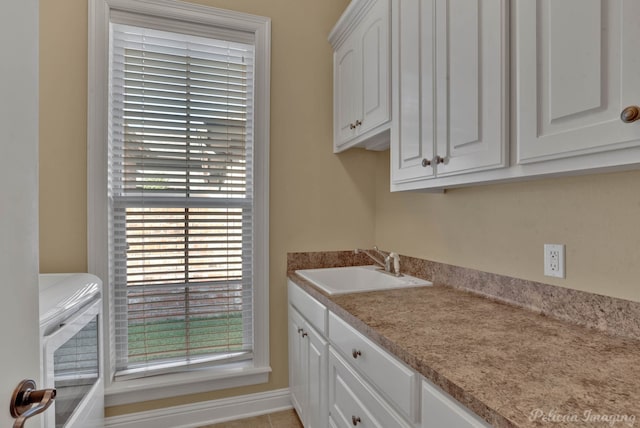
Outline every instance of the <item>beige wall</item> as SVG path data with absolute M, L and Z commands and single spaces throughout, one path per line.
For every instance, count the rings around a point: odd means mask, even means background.
M 42 272 L 62 272 L 87 271 L 86 239 L 86 173 L 87 73 L 87 1 L 65 1 L 40 1 L 40 184 L 40 267 Z
M 338 157 L 332 154 L 332 52 L 326 37 L 349 0 L 199 0 L 198 3 L 272 17 L 272 33 L 270 233 L 270 330 L 271 360 L 273 371 L 270 382 L 265 385 L 176 398 L 108 409 L 108 416 L 284 387 L 288 385 L 286 339 L 287 333 L 285 268 L 287 251 L 329 250 L 373 245 L 375 206 L 375 154 L 356 150 Z M 40 2 L 41 22 L 40 195 L 40 263 L 42 272 L 86 271 L 86 164 L 87 0 L 60 0 Z
M 379 155 L 377 161 L 376 228 L 375 240 L 380 247 L 421 258 L 482 270 L 640 302 L 640 172 L 613 173 L 516 183 L 489 185 L 450 190 L 443 194 L 412 192 L 389 193 L 389 156 L 387 152 Z M 543 246 L 546 242 L 566 244 L 566 279 L 555 279 L 543 276 Z

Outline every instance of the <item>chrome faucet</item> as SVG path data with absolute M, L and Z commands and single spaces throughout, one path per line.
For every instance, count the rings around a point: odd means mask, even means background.
M 398 276 L 403 276 L 400 272 L 400 258 L 398 254 L 394 252 L 387 253 L 381 250 L 376 246 L 374 246 L 373 249 L 377 255 L 372 254 L 371 250 L 363 249 L 355 249 L 354 254 L 364 253 L 384 270 L 384 272 Z
M 387 271 L 387 266 L 388 266 L 385 256 L 381 259 L 371 253 L 371 250 L 364 249 L 360 249 L 356 248 L 354 252 L 356 254 L 364 253 L 365 254 L 378 265 L 383 268 Z M 375 250 L 379 252 L 375 246 L 374 249 Z

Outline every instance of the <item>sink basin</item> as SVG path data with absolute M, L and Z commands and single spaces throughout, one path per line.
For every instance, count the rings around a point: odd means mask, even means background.
M 383 290 L 423 286 L 431 286 L 431 282 L 414 277 L 406 275 L 399 277 L 380 271 L 377 266 L 354 266 L 348 267 L 297 270 L 296 273 L 330 295 Z

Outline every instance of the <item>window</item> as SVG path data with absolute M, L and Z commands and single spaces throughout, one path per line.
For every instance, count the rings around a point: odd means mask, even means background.
M 112 373 L 106 388 L 118 392 L 118 383 L 127 383 L 127 390 L 152 388 L 160 373 L 171 377 L 178 383 L 190 383 L 204 376 L 229 378 L 228 369 L 251 377 L 261 372 L 260 381 L 265 381 L 268 370 L 268 267 L 267 263 L 268 139 L 268 20 L 216 9 L 163 0 L 152 5 L 134 0 L 93 0 L 93 16 L 109 16 L 107 21 L 92 20 L 90 63 L 89 160 L 89 238 L 90 270 L 108 281 L 108 359 Z M 239 384 L 256 383 L 245 379 Z
M 113 258 L 112 284 L 116 295 L 116 377 L 121 372 L 139 374 L 141 369 L 155 371 L 189 364 L 250 357 L 252 352 L 252 201 L 253 197 L 252 150 L 253 45 L 116 24 L 112 24 L 110 79 L 109 197 L 112 204 L 109 218 L 111 223 L 110 254 Z

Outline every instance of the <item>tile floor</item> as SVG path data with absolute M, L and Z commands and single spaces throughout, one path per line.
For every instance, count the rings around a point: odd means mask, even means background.
M 282 411 L 250 418 L 215 424 L 206 426 L 200 428 L 303 428 L 303 426 L 299 420 L 295 412 L 292 408 L 291 410 Z

